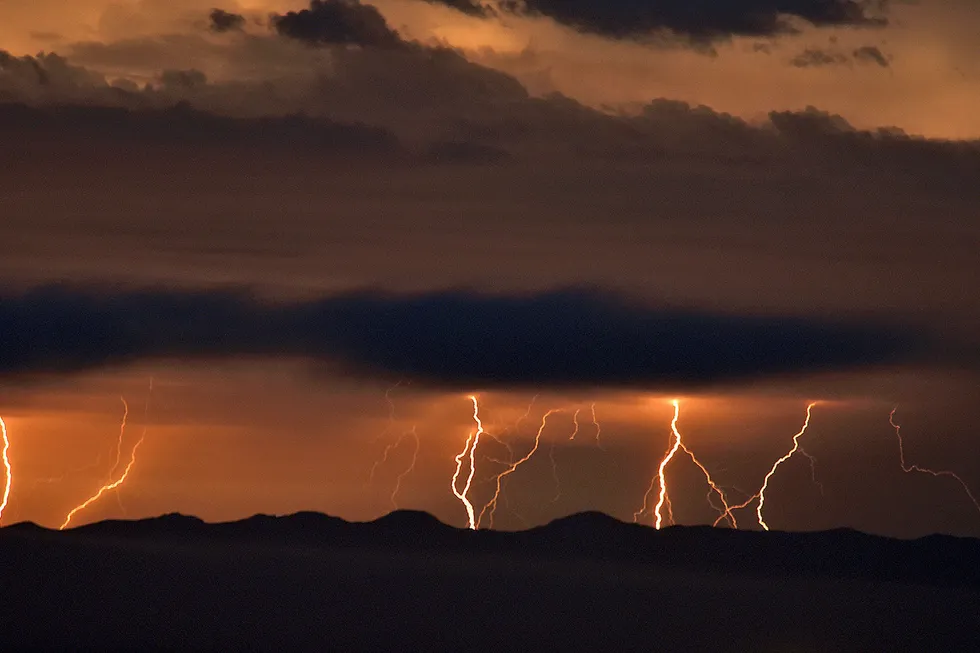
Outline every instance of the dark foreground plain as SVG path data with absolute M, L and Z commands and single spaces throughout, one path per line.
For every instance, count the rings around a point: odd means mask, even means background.
M 212 525 L 179 514 L 133 522 L 102 522 L 60 534 L 26 523 L 0 529 L 0 650 L 19 650 L 534 651 L 929 651 L 980 650 L 980 541 L 940 536 L 904 542 L 845 530 L 805 534 L 741 532 L 720 529 L 675 527 L 659 532 L 588 512 L 521 533 L 473 532 L 454 529 L 423 513 L 399 512 L 370 523 L 350 523 L 313 512 Z

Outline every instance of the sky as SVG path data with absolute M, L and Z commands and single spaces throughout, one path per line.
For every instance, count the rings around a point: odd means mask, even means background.
M 735 504 L 752 496 L 801 428 L 808 404 L 818 401 L 801 443 L 816 463 L 798 455 L 779 467 L 767 489 L 766 518 L 772 528 L 800 530 L 847 527 L 899 537 L 944 533 L 980 537 L 980 468 L 977 446 L 980 201 L 980 71 L 974 44 L 980 17 L 967 0 L 514 1 L 432 0 L 207 2 L 196 0 L 0 0 L 0 244 L 0 414 L 8 426 L 12 484 L 2 523 L 30 520 L 51 527 L 121 472 L 135 443 L 145 434 L 126 482 L 75 516 L 73 523 L 180 511 L 214 521 L 314 509 L 350 519 L 372 519 L 397 507 L 425 510 L 454 525 L 467 526 L 465 506 L 451 491 L 458 453 L 466 480 L 475 395 L 486 427 L 470 492 L 478 510 L 489 501 L 509 455 L 536 454 L 505 479 L 493 526 L 519 529 L 585 509 L 632 521 L 671 442 L 674 398 L 684 441 Z M 713 523 L 704 478 L 688 458 L 677 457 L 665 472 L 676 523 Z M 905 472 L 889 414 L 896 408 L 905 450 Z M 113 467 L 125 405 L 129 405 L 120 466 Z M 736 513 L 741 527 L 760 528 L 751 507 Z M 911 466 L 956 473 L 934 477 Z

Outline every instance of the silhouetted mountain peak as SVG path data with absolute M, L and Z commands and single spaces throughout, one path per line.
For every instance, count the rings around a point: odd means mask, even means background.
M 135 535 L 145 533 L 158 533 L 162 535 L 183 535 L 200 532 L 208 525 L 199 518 L 178 513 L 169 513 L 159 516 L 132 521 L 126 520 L 109 520 L 83 525 L 68 530 L 75 532 L 83 532 L 88 533 L 97 532 L 111 533 L 125 535 Z
M 389 528 L 410 530 L 416 532 L 423 532 L 428 531 L 435 532 L 440 531 L 455 530 L 427 512 L 411 510 L 397 510 L 374 520 L 372 524 Z
M 9 526 L 3 527 L 5 531 L 27 533 L 44 532 L 50 530 L 33 522 L 19 522 Z

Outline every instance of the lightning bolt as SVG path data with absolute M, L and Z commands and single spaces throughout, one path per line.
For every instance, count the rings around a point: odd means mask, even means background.
M 384 399 L 388 407 L 388 422 L 383 431 L 374 437 L 371 443 L 376 443 L 386 437 L 395 424 L 395 418 L 396 408 L 390 394 L 401 385 L 403 381 L 399 381 L 385 390 Z M 373 477 L 373 470 L 372 471 L 372 479 Z
M 764 521 L 763 512 L 765 501 L 765 493 L 768 487 L 769 482 L 780 465 L 790 459 L 800 448 L 799 440 L 805 433 L 809 425 L 812 410 L 817 404 L 817 402 L 812 402 L 807 406 L 805 421 L 800 431 L 793 436 L 793 446 L 789 452 L 776 461 L 769 472 L 766 476 L 758 494 L 758 503 L 756 511 L 759 524 L 766 531 L 770 530 L 768 524 Z
M 809 453 L 801 446 L 798 450 L 800 454 L 807 458 L 810 466 L 811 476 L 811 480 L 820 490 L 821 495 L 825 494 L 825 488 L 822 482 L 817 479 L 816 472 L 816 467 L 817 461 L 816 457 Z
M 490 431 L 484 431 L 484 435 L 490 438 L 505 448 L 507 452 L 508 456 L 507 460 L 494 457 L 484 456 L 484 459 L 505 468 L 510 467 L 514 462 L 516 455 L 515 451 L 512 445 Z M 521 424 L 528 419 L 540 395 L 535 395 L 532 398 L 524 414 L 520 416 L 509 430 L 519 435 Z M 506 493 L 502 490 L 499 497 L 504 501 L 504 505 L 517 517 L 521 520 L 522 523 L 527 524 L 526 520 L 514 510 L 510 506 Z M 554 461 L 552 456 L 553 464 L 553 472 L 557 475 Z M 479 526 L 479 519 L 476 526 Z
M 819 402 L 812 402 L 806 407 L 806 418 L 802 428 L 793 438 L 793 446 L 789 452 L 777 460 L 766 475 L 762 486 L 759 491 L 740 504 L 728 507 L 726 511 L 713 523 L 716 527 L 724 518 L 731 517 L 733 511 L 743 509 L 747 507 L 757 500 L 759 501 L 757 508 L 757 520 L 761 527 L 768 531 L 769 527 L 763 518 L 762 512 L 765 501 L 765 492 L 768 488 L 768 484 L 780 465 L 790 459 L 795 453 L 799 453 L 809 460 L 812 481 L 823 491 L 824 487 L 816 478 L 816 458 L 805 451 L 799 443 L 799 439 L 804 435 L 809 425 L 812 410 Z
M 396 477 L 395 484 L 390 499 L 391 504 L 395 510 L 399 509 L 397 497 L 402 482 L 415 468 L 420 447 L 420 443 L 417 432 L 417 426 L 413 426 L 411 430 L 404 433 L 386 446 L 380 458 L 374 462 L 370 470 L 368 484 L 373 483 L 377 472 L 380 467 L 387 463 L 392 452 L 400 447 L 404 441 L 410 438 L 414 441 L 414 449 L 410 465 Z M 388 406 L 388 423 L 382 433 L 375 437 L 373 442 L 377 442 L 386 436 L 396 424 L 395 417 L 396 409 L 390 394 L 401 385 L 403 381 L 399 381 L 385 391 L 384 398 Z
M 498 464 L 507 465 L 511 464 L 515 455 L 513 447 L 507 442 L 502 439 L 498 436 L 489 431 L 484 431 L 484 435 L 496 442 L 505 448 L 509 456 L 509 460 L 505 461 L 495 458 L 485 457 L 485 459 Z
M 512 474 L 522 465 L 532 458 L 539 448 L 542 435 L 547 423 L 548 417 L 563 410 L 559 409 L 552 409 L 545 414 L 542 419 L 541 425 L 536 434 L 533 447 L 524 457 L 513 463 L 496 477 L 496 486 L 494 495 L 486 505 L 482 509 L 477 522 L 477 526 L 481 523 L 485 514 L 489 514 L 490 526 L 492 527 L 495 514 L 501 492 L 503 480 L 508 476 Z
M 396 478 L 396 482 L 391 497 L 391 502 L 395 509 L 399 508 L 396 498 L 402 483 L 406 477 L 414 471 L 417 463 L 420 446 L 420 441 L 417 432 L 417 428 L 414 425 L 410 433 L 414 441 L 415 446 L 413 452 L 413 456 L 410 465 L 400 474 Z
M 570 441 L 574 441 L 576 436 L 579 432 L 580 428 L 578 420 L 578 416 L 582 409 L 577 409 L 573 415 L 573 421 L 574 429 L 569 439 Z
M 151 376 L 144 411 L 144 426 L 140 437 L 131 451 L 129 462 L 124 469 L 122 475 L 115 481 L 111 482 L 111 475 L 118 467 L 118 461 L 110 473 L 110 479 L 93 495 L 70 511 L 58 530 L 63 530 L 68 527 L 75 515 L 100 499 L 105 493 L 116 489 L 122 485 L 127 479 L 136 461 L 136 453 L 145 440 L 147 429 L 147 420 L 150 401 L 152 396 L 154 380 Z M 121 446 L 129 409 L 127 402 L 121 398 L 125 408 L 117 449 L 121 451 Z
M 121 461 L 122 447 L 127 420 L 129 412 L 129 406 L 124 397 L 120 396 L 120 399 L 124 407 L 124 413 L 121 424 L 117 444 L 115 462 L 108 475 L 107 482 L 109 482 L 116 471 Z M 117 503 L 121 511 L 125 515 L 125 508 L 122 503 L 122 499 L 119 493 L 115 493 Z
M 601 433 L 601 427 L 597 421 L 596 412 L 596 404 L 592 402 L 591 409 L 592 422 L 596 429 L 595 438 L 596 446 L 601 450 L 605 451 L 600 439 Z
M 120 399 L 124 407 L 124 414 L 122 418 L 119 435 L 117 442 L 116 455 L 114 464 L 109 473 L 110 479 L 117 469 L 121 461 L 122 447 L 129 411 L 129 406 L 124 397 L 120 396 Z
M 677 422 L 679 418 L 679 400 L 673 400 L 674 414 L 671 424 L 671 430 L 673 438 L 673 443 L 659 465 L 657 478 L 659 482 L 659 499 L 654 509 L 655 521 L 655 526 L 657 530 L 661 529 L 663 520 L 661 512 L 664 505 L 668 500 L 668 493 L 665 474 L 665 469 L 681 446 L 681 436 L 676 427 Z M 673 523 L 673 518 L 671 514 L 671 520 Z
M 104 485 L 99 489 L 97 493 L 75 508 L 68 514 L 65 520 L 58 529 L 63 531 L 70 523 L 73 517 L 79 512 L 98 500 L 104 494 L 121 486 L 126 480 L 136 460 L 136 453 L 138 449 L 144 441 L 145 437 L 141 437 L 139 441 L 135 444 L 131 454 L 130 460 L 119 479 L 114 482 Z
M 468 496 L 475 473 L 475 452 L 479 444 L 480 438 L 484 431 L 482 422 L 479 416 L 479 404 L 476 396 L 469 396 L 474 406 L 473 419 L 477 427 L 476 431 L 469 434 L 463 449 L 454 459 L 456 463 L 456 469 L 452 479 L 451 488 L 454 496 L 462 502 L 466 510 L 468 518 L 468 527 L 472 530 L 476 530 L 478 526 L 473 505 Z M 463 459 L 469 453 L 469 474 L 465 486 L 461 492 L 458 488 L 458 479 L 461 472 Z
M 889 416 L 889 423 L 895 430 L 899 446 L 900 462 L 902 470 L 906 473 L 918 472 L 930 475 L 936 477 L 950 477 L 957 481 L 961 486 L 976 509 L 980 512 L 980 503 L 967 485 L 960 476 L 951 471 L 943 470 L 937 471 L 920 467 L 917 465 L 908 465 L 905 458 L 903 437 L 901 434 L 901 427 L 894 420 L 894 416 L 898 409 L 897 405 L 891 412 Z
M 641 517 L 642 517 L 650 511 L 649 504 L 650 497 L 651 497 L 657 484 L 657 477 L 653 476 L 643 498 L 643 504 L 640 510 L 634 513 L 633 518 L 633 523 L 638 523 Z
M 526 411 L 515 423 L 513 428 L 515 432 L 519 432 L 520 427 L 521 423 L 525 421 L 529 418 L 534 406 L 540 395 L 536 394 L 532 399 L 528 406 Z
M 394 488 L 390 497 L 390 501 L 394 509 L 398 511 L 397 495 L 400 490 L 402 482 L 415 468 L 420 447 L 420 441 L 417 432 L 417 427 L 413 426 L 411 430 L 403 434 L 394 442 L 388 445 L 385 449 L 382 458 L 374 464 L 371 471 L 370 478 L 373 481 L 377 468 L 388 460 L 390 453 L 399 447 L 406 440 L 411 438 L 414 442 L 414 446 L 412 458 L 409 466 L 396 477 Z
M 677 436 L 680 443 L 680 448 L 688 455 L 691 460 L 700 470 L 703 474 L 710 489 L 708 495 L 708 503 L 718 510 L 721 517 L 727 518 L 730 522 L 733 528 L 737 528 L 737 522 L 731 510 L 724 493 L 719 486 L 715 483 L 706 467 L 700 462 L 689 448 Z M 717 494 L 720 499 L 722 504 L 722 508 L 717 508 L 711 499 L 712 493 Z M 676 431 L 676 419 L 671 429 Z
M 677 423 L 679 419 L 679 400 L 674 399 L 671 403 L 674 409 L 674 414 L 671 423 L 671 444 L 659 465 L 657 475 L 652 479 L 647 491 L 644 496 L 642 508 L 634 514 L 634 522 L 638 522 L 641 517 L 649 512 L 649 502 L 655 488 L 659 487 L 658 500 L 653 509 L 654 525 L 658 531 L 663 527 L 663 510 L 666 506 L 668 522 L 674 523 L 673 511 L 669 496 L 666 479 L 666 469 L 679 450 L 685 453 L 703 474 L 709 487 L 708 500 L 709 504 L 716 508 L 720 514 L 719 521 L 726 518 L 731 522 L 733 528 L 737 528 L 737 523 L 732 514 L 724 492 L 714 481 L 707 469 L 684 443 L 677 427 Z M 711 498 L 714 493 L 721 499 L 722 508 L 717 508 Z
M 371 468 L 369 475 L 369 483 L 373 482 L 378 468 L 387 462 L 389 457 L 390 453 L 400 445 L 407 434 L 403 434 L 400 438 L 386 446 L 381 457 L 375 461 Z
M 99 467 L 104 455 L 100 452 L 93 463 L 82 467 L 74 468 L 68 470 L 58 477 L 38 478 L 34 479 L 29 489 L 33 490 L 42 485 L 49 485 L 63 482 L 69 474 L 82 472 Z M 127 419 L 129 411 L 129 406 L 124 397 L 119 396 L 124 408 L 124 413 L 117 442 L 115 461 L 107 476 L 106 482 L 109 482 L 121 462 L 122 452 L 122 446 Z M 116 497 L 119 503 L 120 509 L 125 512 L 124 507 L 121 502 L 121 498 L 117 492 Z
M 5 484 L 2 499 L 0 499 L 0 519 L 2 519 L 2 515 L 8 504 L 12 483 L 12 470 L 8 455 L 10 444 L 4 420 L 0 416 L 0 433 L 2 433 L 3 447 L 0 455 L 5 471 Z

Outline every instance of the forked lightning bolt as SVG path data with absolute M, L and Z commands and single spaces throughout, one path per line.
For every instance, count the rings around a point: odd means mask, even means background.
M 110 479 L 93 495 L 70 511 L 58 530 L 63 530 L 68 527 L 75 515 L 97 501 L 107 492 L 115 490 L 123 484 L 127 479 L 136 461 L 136 453 L 145 440 L 147 429 L 146 420 L 148 416 L 150 401 L 152 396 L 154 380 L 151 376 L 144 412 L 144 426 L 140 437 L 131 450 L 130 459 L 121 476 L 115 481 L 111 481 L 111 474 L 118 466 L 118 460 L 110 475 Z M 125 400 L 121 398 L 125 408 L 120 431 L 118 450 L 121 450 L 121 446 L 128 414 L 128 405 Z
M 645 495 L 641 510 L 634 514 L 634 521 L 638 521 L 648 510 L 649 501 L 654 489 L 659 486 L 658 500 L 653 510 L 655 520 L 654 525 L 657 530 L 661 529 L 663 525 L 663 508 L 667 508 L 669 522 L 673 523 L 673 514 L 666 479 L 666 468 L 679 450 L 684 452 L 699 469 L 703 474 L 710 489 L 709 494 L 709 503 L 714 505 L 710 498 L 712 494 L 717 494 L 721 501 L 723 507 L 718 509 L 721 514 L 720 520 L 724 518 L 729 519 L 733 527 L 737 528 L 737 523 L 731 512 L 727 499 L 722 489 L 715 483 L 706 467 L 698 460 L 694 454 L 683 442 L 682 437 L 677 427 L 677 423 L 679 419 L 679 400 L 673 400 L 674 415 L 671 424 L 671 445 L 658 467 L 658 474 L 653 478 Z
M 665 474 L 666 468 L 674 456 L 681 445 L 681 436 L 676 426 L 679 416 L 679 401 L 675 399 L 672 403 L 674 410 L 674 415 L 671 424 L 671 430 L 673 439 L 673 443 L 658 468 L 659 494 L 658 502 L 655 507 L 654 511 L 655 519 L 655 526 L 658 530 L 661 529 L 663 520 L 661 511 L 664 505 L 668 500 L 668 493 Z
M 552 409 L 543 416 L 541 425 L 537 431 L 532 449 L 522 458 L 513 463 L 506 469 L 496 477 L 496 486 L 494 494 L 490 500 L 483 508 L 476 523 L 478 527 L 486 513 L 488 515 L 491 528 L 492 526 L 501 491 L 503 479 L 512 474 L 522 465 L 527 462 L 533 457 L 540 447 L 541 438 L 547 423 L 548 417 L 556 413 L 561 412 L 561 409 Z
M 806 415 L 803 427 L 793 438 L 793 446 L 790 451 L 775 462 L 770 471 L 766 476 L 758 494 L 758 503 L 756 512 L 759 524 L 766 531 L 770 530 L 768 524 L 764 521 L 763 512 L 766 497 L 765 493 L 768 487 L 769 482 L 780 465 L 792 458 L 794 454 L 800 450 L 799 440 L 805 433 L 809 425 L 812 410 L 817 404 L 817 402 L 812 402 L 807 406 Z
M 483 425 L 479 415 L 479 404 L 476 396 L 470 396 L 474 408 L 473 417 L 477 427 L 476 431 L 469 434 L 463 449 L 455 458 L 456 469 L 452 479 L 451 488 L 454 495 L 462 502 L 467 513 L 468 521 L 468 529 L 477 530 L 477 524 L 474 507 L 468 496 L 475 473 L 475 453 L 480 441 L 480 437 L 484 432 Z M 461 471 L 463 458 L 469 453 L 469 473 L 465 486 L 461 492 L 458 488 L 458 481 Z
M 900 457 L 900 462 L 902 470 L 906 473 L 918 472 L 927 474 L 937 477 L 943 476 L 953 478 L 960 484 L 978 512 L 980 512 L 980 503 L 967 485 L 960 476 L 951 471 L 943 470 L 936 471 L 915 465 L 908 465 L 905 458 L 903 437 L 901 434 L 901 427 L 894 420 L 894 416 L 898 409 L 897 405 L 891 412 L 889 416 L 889 423 L 895 430 L 898 441 Z
M 730 517 L 733 511 L 743 509 L 747 507 L 757 500 L 759 501 L 756 513 L 759 525 L 766 530 L 770 530 L 763 517 L 762 512 L 765 501 L 765 493 L 768 488 L 768 484 L 779 466 L 791 458 L 795 453 L 799 453 L 809 460 L 812 480 L 823 492 L 823 485 L 817 480 L 815 471 L 816 459 L 804 450 L 798 440 L 804 435 L 809 425 L 812 410 L 819 402 L 812 402 L 807 406 L 804 424 L 800 431 L 793 438 L 793 446 L 789 452 L 777 460 L 767 474 L 759 491 L 740 504 L 731 506 L 713 523 L 716 527 L 725 517 Z
M 9 458 L 9 448 L 10 444 L 4 420 L 0 416 L 0 433 L 2 433 L 3 446 L 0 455 L 5 471 L 5 482 L 3 494 L 0 500 L 0 520 L 2 520 L 2 515 L 8 504 L 12 483 L 12 470 Z
M 71 511 L 58 529 L 63 531 L 70 523 L 73 517 L 79 512 L 98 500 L 104 494 L 109 491 L 114 490 L 123 484 L 128 477 L 136 460 L 136 452 L 145 440 L 145 430 L 144 433 L 134 446 L 128 463 L 119 479 L 111 483 L 104 485 L 91 497 Z
M 414 443 L 413 457 L 409 466 L 401 473 L 397 476 L 394 488 L 390 498 L 392 504 L 395 509 L 399 508 L 397 501 L 397 495 L 400 491 L 401 485 L 405 478 L 414 471 L 417 463 L 420 446 L 420 441 L 417 432 L 417 427 L 414 426 L 410 433 Z

